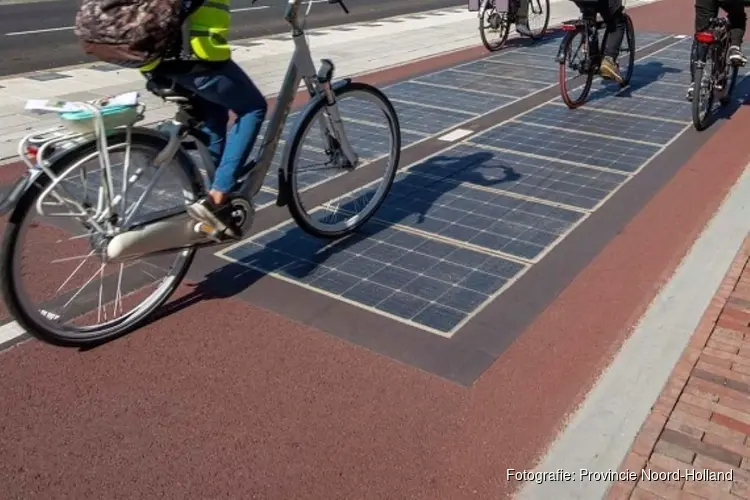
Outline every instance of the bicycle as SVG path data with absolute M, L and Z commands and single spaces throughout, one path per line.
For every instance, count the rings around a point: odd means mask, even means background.
M 729 22 L 727 18 L 711 18 L 707 29 L 694 35 L 690 67 L 694 82 L 700 82 L 697 86 L 699 90 L 697 100 L 694 92 L 690 99 L 692 103 L 692 118 L 695 129 L 699 131 L 705 130 L 709 124 L 709 118 L 713 105 L 714 99 L 718 97 L 720 105 L 724 108 L 731 100 L 731 96 L 735 86 L 740 64 L 732 64 L 728 57 L 728 52 L 730 47 L 729 32 Z M 706 109 L 701 109 L 704 104 Z
M 559 64 L 559 84 L 563 101 L 571 109 L 578 108 L 586 102 L 592 86 L 594 75 L 598 73 L 602 55 L 607 41 L 608 34 L 605 30 L 600 45 L 599 40 L 599 31 L 607 26 L 603 20 L 599 19 L 594 22 L 584 17 L 563 23 L 562 30 L 566 33 L 561 42 L 556 60 Z M 619 87 L 624 88 L 629 84 L 633 71 L 635 56 L 635 34 L 632 19 L 623 11 L 626 23 L 626 32 L 616 62 L 619 68 L 622 53 L 627 53 L 628 66 L 623 75 L 623 80 Z M 577 98 L 570 97 L 574 88 L 568 89 L 569 82 L 567 71 L 568 67 L 572 70 L 574 79 L 584 74 L 586 79 Z M 573 52 L 575 40 L 579 35 L 581 40 Z M 580 51 L 582 59 L 576 58 Z M 622 48 L 624 44 L 628 44 L 626 48 Z M 591 47 L 597 48 L 592 52 Z
M 192 94 L 179 87 L 150 79 L 146 89 L 178 107 L 174 119 L 165 121 L 158 130 L 134 125 L 144 117 L 145 106 L 135 98 L 119 97 L 108 102 L 35 104 L 26 108 L 57 112 L 65 125 L 25 137 L 19 146 L 19 154 L 29 170 L 13 187 L 0 208 L 0 214 L 11 213 L 2 246 L 0 273 L 2 298 L 19 325 L 39 340 L 58 346 L 78 347 L 101 344 L 138 328 L 173 294 L 185 276 L 198 249 L 226 243 L 227 239 L 187 215 L 186 207 L 206 194 L 215 169 L 208 152 L 205 135 L 199 130 L 201 118 L 191 104 Z M 303 80 L 311 97 L 287 139 L 278 173 L 277 206 L 286 206 L 297 224 L 311 236 L 334 239 L 347 236 L 366 223 L 382 203 L 391 186 L 399 164 L 401 144 L 400 122 L 392 103 L 378 88 L 346 79 L 333 83 L 334 64 L 324 58 L 317 73 L 303 29 L 313 1 L 308 2 L 306 14 L 297 13 L 303 0 L 289 0 L 284 16 L 291 28 L 295 49 L 257 156 L 257 161 L 231 198 L 232 217 L 244 236 L 251 228 L 254 216 L 253 199 L 261 190 L 283 132 L 285 121 Z M 308 212 L 301 199 L 307 178 L 297 177 L 303 141 L 316 124 L 322 133 L 310 155 L 321 157 L 324 165 L 333 167 L 339 176 L 367 165 L 354 151 L 346 135 L 339 110 L 340 100 L 362 96 L 368 104 L 373 104 L 388 123 L 377 129 L 388 135 L 387 161 L 368 164 L 385 166 L 381 184 L 369 191 L 374 195 L 356 212 L 358 199 L 348 199 L 341 213 L 327 205 Z M 42 227 L 48 239 L 63 230 L 69 231 L 82 228 L 82 234 L 68 238 L 66 231 L 57 241 L 70 242 L 77 254 L 67 260 L 56 257 L 53 264 L 85 271 L 84 279 L 73 279 L 73 274 L 38 307 L 29 303 L 34 287 L 23 288 L 21 239 L 27 230 Z M 150 295 L 139 299 L 145 277 L 166 269 L 166 275 Z M 98 277 L 99 299 L 82 292 Z M 177 179 L 162 189 L 155 186 L 169 172 Z M 83 170 L 84 163 L 98 159 L 98 171 Z M 97 322 L 93 327 L 72 324 L 95 316 Z M 122 176 L 113 166 L 112 155 L 122 158 Z M 131 163 L 142 154 L 146 166 L 131 169 Z M 144 220 L 136 219 L 137 214 L 153 207 L 155 212 Z M 70 305 L 78 296 L 89 302 L 77 308 Z M 117 273 L 104 274 L 107 264 L 113 264 Z M 104 284 L 116 286 L 115 292 L 104 293 Z M 38 213 L 42 222 L 25 224 Z M 126 315 L 124 305 L 133 302 L 135 307 Z M 176 200 L 174 208 L 162 208 L 170 200 Z M 131 208 L 126 205 L 129 197 L 137 198 Z M 314 220 L 312 215 L 323 212 L 323 220 Z M 129 279 L 137 291 L 127 292 Z M 348 13 L 341 0 L 328 0 L 339 5 Z M 201 170 L 190 154 L 199 156 Z M 170 254 L 176 254 L 171 264 L 165 263 Z M 133 271 L 126 280 L 123 270 Z M 82 203 L 74 197 L 83 192 Z M 48 224 L 53 220 L 64 220 L 59 224 Z M 71 324 L 63 324 L 69 315 Z M 321 175 L 315 170 L 313 180 Z
M 469 10 L 478 12 L 480 36 L 483 44 L 487 50 L 492 52 L 500 50 L 506 44 L 509 34 L 511 25 L 517 22 L 519 9 L 521 5 L 521 0 L 482 0 L 480 5 L 480 0 L 469 0 Z M 549 0 L 543 0 L 546 7 L 542 8 L 542 0 L 528 0 L 529 18 L 529 27 L 532 33 L 531 38 L 537 40 L 544 36 L 548 27 L 550 12 L 550 5 Z M 536 16 L 544 15 L 542 27 L 537 31 L 531 29 L 532 14 Z M 493 43 L 489 42 L 488 31 L 499 33 L 499 39 Z

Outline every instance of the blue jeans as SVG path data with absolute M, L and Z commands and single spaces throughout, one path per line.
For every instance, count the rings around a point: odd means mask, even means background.
M 234 61 L 229 61 L 215 70 L 190 73 L 186 72 L 163 72 L 159 75 L 172 79 L 181 86 L 196 93 L 201 98 L 194 104 L 205 119 L 203 131 L 210 136 L 209 149 L 214 162 L 217 166 L 214 180 L 211 188 L 222 193 L 227 193 L 232 190 L 239 179 L 247 173 L 247 163 L 267 112 L 267 104 L 264 97 L 252 81 Z M 231 129 L 227 132 L 229 109 L 235 113 L 236 118 Z

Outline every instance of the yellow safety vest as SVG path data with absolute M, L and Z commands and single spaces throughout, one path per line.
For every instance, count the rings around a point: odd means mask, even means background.
M 189 16 L 186 22 L 186 26 L 183 30 L 183 37 L 189 38 L 189 49 L 194 59 L 214 62 L 225 61 L 231 59 L 231 49 L 228 42 L 231 16 L 230 11 L 231 0 L 206 0 L 203 5 Z M 152 71 L 162 60 L 158 60 L 141 67 L 140 71 L 145 72 Z

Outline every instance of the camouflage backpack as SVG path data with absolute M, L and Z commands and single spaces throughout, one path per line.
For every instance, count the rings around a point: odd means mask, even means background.
M 76 16 L 75 32 L 85 52 L 103 61 L 125 67 L 136 68 L 157 60 L 165 54 L 179 37 L 181 28 L 181 0 L 83 0 Z

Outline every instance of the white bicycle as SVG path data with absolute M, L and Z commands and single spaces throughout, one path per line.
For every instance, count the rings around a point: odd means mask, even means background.
M 45 342 L 61 346 L 84 346 L 102 343 L 136 329 L 164 304 L 181 283 L 198 248 L 224 243 L 215 230 L 188 217 L 186 207 L 207 193 L 214 171 L 204 135 L 199 129 L 203 119 L 191 104 L 192 94 L 168 82 L 149 81 L 146 89 L 179 107 L 174 119 L 164 122 L 157 130 L 134 125 L 144 117 L 145 105 L 125 95 L 104 103 L 53 103 L 35 107 L 60 114 L 64 126 L 26 136 L 19 145 L 19 154 L 29 169 L 15 185 L 0 208 L 0 214 L 10 213 L 3 243 L 0 275 L 2 298 L 12 315 L 27 332 Z M 274 193 L 264 183 L 282 135 L 287 117 L 302 81 L 311 95 L 287 138 L 278 172 L 277 206 L 286 206 L 301 229 L 316 237 L 339 238 L 351 234 L 369 220 L 387 196 L 398 167 L 401 145 L 400 126 L 394 106 L 376 87 L 346 79 L 333 84 L 334 63 L 324 59 L 317 73 L 304 33 L 305 15 L 297 15 L 302 0 L 289 0 L 284 19 L 290 23 L 295 49 L 252 169 L 231 198 L 234 221 L 246 236 L 254 221 L 254 199 L 259 192 Z M 343 194 L 322 205 L 317 201 L 307 207 L 303 197 L 331 179 L 365 168 L 376 170 L 367 172 L 367 180 L 375 179 L 358 192 L 342 186 Z M 346 132 L 365 128 L 368 135 L 360 146 L 370 157 L 358 155 Z M 34 257 L 24 268 L 25 251 L 39 249 L 54 255 L 47 266 Z M 343 126 L 341 109 L 352 109 L 357 119 Z M 300 168 L 302 160 L 317 160 L 310 173 Z M 27 234 L 41 228 L 41 235 L 24 247 Z M 72 255 L 62 255 L 58 243 L 72 247 Z M 61 285 L 48 283 L 63 268 Z M 328 0 L 347 11 L 341 0 Z

